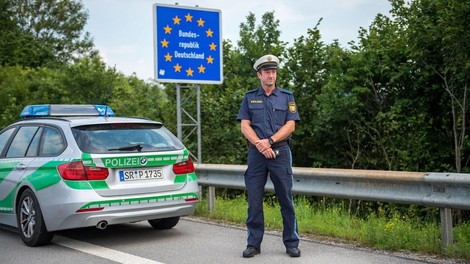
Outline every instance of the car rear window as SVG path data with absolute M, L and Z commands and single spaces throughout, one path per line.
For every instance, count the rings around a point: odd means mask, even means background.
M 72 128 L 73 135 L 79 147 L 83 152 L 92 153 L 110 153 L 133 152 L 147 152 L 164 151 L 179 150 L 184 148 L 183 144 L 169 131 L 164 127 L 158 124 L 116 123 L 118 124 L 105 124 L 81 126 Z

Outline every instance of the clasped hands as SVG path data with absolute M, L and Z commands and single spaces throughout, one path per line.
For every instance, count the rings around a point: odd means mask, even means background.
M 255 142 L 255 145 L 258 151 L 264 155 L 265 157 L 269 159 L 276 158 L 276 154 L 269 143 L 268 139 L 260 139 Z

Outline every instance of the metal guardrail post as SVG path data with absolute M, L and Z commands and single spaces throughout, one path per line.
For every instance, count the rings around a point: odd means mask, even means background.
M 440 208 L 440 215 L 442 234 L 442 254 L 446 255 L 446 248 L 451 245 L 453 244 L 452 220 L 452 210 L 448 208 Z
M 208 211 L 211 212 L 215 209 L 215 187 L 213 186 L 209 186 L 208 189 L 207 199 L 208 201 Z

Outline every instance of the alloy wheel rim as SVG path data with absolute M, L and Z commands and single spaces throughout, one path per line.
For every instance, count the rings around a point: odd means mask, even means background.
M 27 197 L 22 201 L 20 211 L 20 223 L 23 235 L 28 238 L 29 238 L 34 234 L 34 230 L 36 223 L 36 215 L 34 207 L 34 202 L 32 198 L 31 197 Z

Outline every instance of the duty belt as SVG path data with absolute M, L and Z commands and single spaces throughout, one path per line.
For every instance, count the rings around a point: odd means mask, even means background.
M 271 144 L 271 148 L 277 148 L 288 145 L 288 140 L 284 140 L 284 141 L 277 142 L 272 145 Z M 256 148 L 256 146 L 250 142 L 248 142 L 248 146 L 254 148 Z

